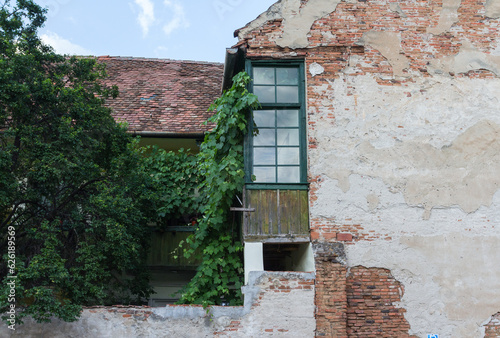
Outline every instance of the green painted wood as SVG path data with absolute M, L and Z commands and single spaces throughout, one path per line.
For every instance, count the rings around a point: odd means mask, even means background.
M 153 232 L 151 235 L 151 247 L 147 262 L 147 265 L 151 267 L 159 266 L 168 267 L 195 267 L 200 264 L 192 258 L 189 259 L 185 258 L 179 245 L 181 241 L 185 241 L 190 234 L 190 232 L 183 231 L 179 232 L 165 231 L 167 232 Z
M 308 234 L 310 233 L 309 224 L 309 205 L 308 192 L 306 191 L 302 191 L 299 193 L 300 197 L 299 199 L 300 203 L 300 207 L 303 211 L 301 214 L 300 229 L 300 233 L 303 234 Z
M 262 236 L 277 237 L 285 235 L 298 236 L 309 236 L 308 199 L 308 192 L 304 190 L 246 190 L 246 208 L 255 208 L 255 212 L 250 212 L 245 215 L 244 233 L 245 237 L 249 238 L 253 236 Z

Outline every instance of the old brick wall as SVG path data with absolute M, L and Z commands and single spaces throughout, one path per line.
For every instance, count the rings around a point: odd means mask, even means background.
M 316 253 L 316 292 L 315 296 L 316 314 L 316 337 L 410 337 L 409 332 L 410 326 L 404 317 L 405 309 L 397 306 L 404 293 L 404 287 L 391 274 L 388 269 L 368 268 L 357 266 L 347 269 L 345 262 L 344 245 L 338 244 L 316 244 L 314 248 Z
M 347 332 L 349 337 L 410 337 L 408 333 L 410 326 L 404 317 L 405 309 L 396 307 L 404 292 L 404 288 L 391 274 L 387 269 L 368 268 L 356 266 L 349 269 L 349 274 L 347 278 L 346 289 L 348 306 L 347 311 Z
M 338 338 L 348 337 L 347 332 L 347 306 L 346 283 L 346 268 L 341 263 L 334 261 L 328 257 L 320 257 L 316 259 L 316 292 L 315 296 L 316 314 L 316 337 L 340 337 Z

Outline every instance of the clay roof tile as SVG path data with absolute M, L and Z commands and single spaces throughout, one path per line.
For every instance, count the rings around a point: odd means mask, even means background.
M 119 89 L 119 96 L 115 99 L 108 99 L 106 104 L 112 108 L 115 119 L 128 122 L 130 131 L 166 132 L 173 133 L 201 133 L 207 131 L 211 126 L 202 124 L 212 114 L 206 111 L 211 103 L 220 95 L 223 73 L 223 64 L 219 63 L 124 57 L 114 57 L 106 56 L 97 58 L 99 62 L 105 63 L 108 75 L 105 81 L 107 85 L 117 85 Z

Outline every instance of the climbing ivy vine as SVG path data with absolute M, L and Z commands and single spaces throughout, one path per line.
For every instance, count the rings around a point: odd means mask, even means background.
M 196 274 L 189 284 L 181 292 L 180 303 L 212 305 L 224 302 L 230 305 L 241 305 L 241 291 L 243 270 L 242 255 L 243 248 L 240 238 L 239 226 L 234 215 L 231 215 L 229 210 L 233 203 L 236 195 L 241 193 L 244 183 L 243 139 L 247 129 L 246 113 L 251 109 L 257 108 L 259 104 L 256 96 L 248 92 L 246 88 L 250 80 L 249 75 L 243 72 L 234 76 L 232 87 L 228 90 L 210 106 L 209 110 L 216 113 L 207 121 L 215 125 L 214 129 L 206 135 L 204 141 L 201 145 L 197 165 L 198 173 L 202 178 L 199 188 L 201 217 L 198 222 L 196 231 L 187 240 L 188 247 L 183 251 L 186 257 L 198 256 L 201 262 Z

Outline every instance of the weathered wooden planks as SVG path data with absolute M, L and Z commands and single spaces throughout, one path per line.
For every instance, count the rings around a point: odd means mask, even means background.
M 280 237 L 288 235 L 289 237 L 298 236 L 303 237 L 309 235 L 308 212 L 308 192 L 305 190 L 247 190 L 246 195 L 245 208 L 255 208 L 255 212 L 248 212 L 244 219 L 244 237 L 250 237 L 255 236 Z

